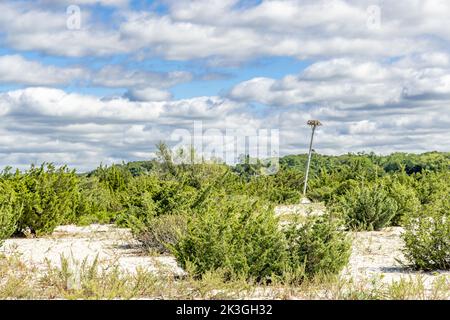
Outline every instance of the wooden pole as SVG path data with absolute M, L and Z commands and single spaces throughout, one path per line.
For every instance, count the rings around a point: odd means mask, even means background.
M 318 120 L 308 120 L 307 124 L 312 127 L 312 131 L 309 149 L 307 164 L 306 168 L 304 184 L 303 193 L 303 198 L 306 199 L 306 195 L 307 185 L 309 173 L 310 163 L 312 155 L 312 148 L 314 135 L 316 127 L 322 125 L 320 121 Z
M 311 139 L 310 141 L 308 158 L 307 163 L 305 176 L 303 192 L 303 196 L 306 197 L 307 184 L 309 172 L 311 158 L 312 152 L 312 147 L 314 134 L 316 126 L 314 125 L 313 124 L 312 129 Z

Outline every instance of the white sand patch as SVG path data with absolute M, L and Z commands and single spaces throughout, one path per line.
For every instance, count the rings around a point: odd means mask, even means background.
M 411 270 L 402 265 L 405 261 L 404 256 L 402 252 L 403 244 L 401 237 L 403 230 L 401 227 L 391 227 L 381 231 L 363 232 L 356 232 L 352 233 L 353 241 L 352 252 L 349 263 L 342 273 L 343 277 L 352 279 L 356 282 L 366 282 L 374 278 L 383 283 L 388 284 L 402 280 L 421 280 L 426 290 L 431 290 L 433 283 L 438 277 L 442 276 L 447 277 L 450 281 L 450 271 L 422 272 Z
M 126 272 L 134 273 L 138 268 L 157 273 L 172 273 L 176 276 L 184 275 L 184 271 L 178 267 L 174 257 L 170 256 L 152 256 L 146 255 L 142 252 L 138 242 L 134 240 L 129 230 L 111 225 L 93 225 L 82 227 L 70 225 L 58 227 L 51 236 L 40 238 L 21 238 L 7 239 L 0 249 L 4 254 L 19 254 L 23 261 L 42 269 L 46 268 L 48 264 L 58 267 L 61 265 L 61 256 L 67 257 L 70 262 L 78 263 L 86 259 L 88 263 L 93 261 L 97 256 L 100 266 L 107 267 L 116 265 Z

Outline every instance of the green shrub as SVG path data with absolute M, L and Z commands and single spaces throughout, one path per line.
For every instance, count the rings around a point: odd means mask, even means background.
M 168 181 L 160 181 L 160 187 L 156 193 L 152 194 L 152 198 L 156 205 L 156 215 L 167 214 L 181 214 L 188 211 L 191 206 L 195 201 L 197 194 L 197 189 L 193 187 L 184 184 L 177 181 L 170 180 Z
M 300 199 L 300 194 L 303 182 L 303 174 L 304 173 L 292 170 L 282 170 L 272 175 L 264 175 L 238 176 L 236 173 L 228 175 L 223 184 L 227 194 L 241 195 L 244 194 L 248 196 L 259 198 L 274 204 L 291 204 L 298 203 Z
M 182 236 L 186 233 L 187 223 L 187 218 L 182 215 L 168 215 L 152 216 L 148 215 L 145 219 L 135 220 L 129 224 L 134 235 L 143 245 L 147 250 L 163 254 L 170 253 L 170 248 L 176 245 Z
M 319 202 L 323 202 L 327 203 L 332 200 L 333 197 L 339 195 L 338 190 L 342 184 L 333 173 L 329 173 L 324 171 L 320 172 L 317 177 L 309 180 L 309 187 L 307 190 L 307 196 L 314 201 Z
M 317 275 L 337 274 L 347 265 L 351 251 L 351 243 L 343 231 L 339 231 L 340 224 L 337 221 L 331 220 L 329 216 L 311 216 L 302 222 L 294 221 L 290 223 L 285 227 L 284 232 L 287 242 L 287 246 L 288 262 L 287 269 L 297 275 L 298 278 L 293 280 L 301 281 L 305 277 L 311 278 Z
M 442 172 L 427 172 L 420 174 L 415 175 L 416 181 L 415 188 L 419 198 L 422 204 L 434 203 L 436 195 L 445 193 L 450 194 L 450 185 L 448 182 L 450 179 L 450 170 Z
M 11 183 L 7 181 L 0 181 L 0 245 L 3 240 L 11 236 L 16 230 L 17 226 L 17 222 L 20 218 L 22 213 L 23 208 L 14 190 L 11 186 Z
M 418 212 L 421 208 L 421 204 L 415 190 L 408 185 L 402 184 L 396 181 L 389 188 L 389 196 L 394 199 L 397 205 L 397 210 L 394 216 L 391 221 L 391 224 L 395 226 L 399 226 L 403 224 L 403 220 L 405 216 Z
M 114 192 L 102 184 L 97 177 L 89 177 L 80 180 L 79 189 L 79 195 L 76 208 L 75 216 L 70 218 L 65 222 L 86 225 L 92 223 L 109 223 L 117 218 L 117 214 L 121 211 L 122 207 Z
M 112 191 L 118 191 L 125 190 L 129 182 L 132 178 L 132 175 L 129 170 L 126 169 L 126 167 L 118 165 L 113 165 L 109 167 L 100 165 L 95 171 L 90 175 L 98 177 L 99 181 L 109 188 Z
M 247 197 L 224 197 L 218 198 L 212 197 L 204 202 L 195 214 L 188 222 L 186 233 L 172 249 L 175 256 L 180 265 L 184 267 L 189 264 L 196 276 L 201 276 L 208 272 L 220 269 L 224 271 L 228 278 L 241 277 L 263 281 L 272 275 L 281 273 L 285 260 L 285 242 L 282 234 L 278 228 L 278 220 L 274 217 L 273 210 L 266 203 L 257 201 Z
M 358 230 L 379 230 L 388 225 L 392 218 L 396 215 L 398 207 L 395 200 L 389 196 L 388 192 L 379 184 L 365 184 L 349 190 L 342 196 L 338 198 L 339 200 L 333 205 L 333 211 L 338 212 L 343 215 L 348 228 Z
M 78 180 L 74 171 L 70 171 L 64 166 L 57 169 L 51 164 L 44 164 L 39 167 L 32 166 L 26 173 L 16 177 L 18 196 L 24 203 L 23 213 L 18 223 L 18 230 L 23 231 L 29 228 L 32 233 L 41 234 L 47 234 L 52 232 L 56 226 L 65 220 L 70 220 L 75 213 L 75 209 L 78 196 Z
M 185 213 L 190 210 L 191 205 L 194 203 L 197 195 L 197 190 L 190 186 L 185 185 L 175 180 L 161 180 L 155 175 L 136 177 L 130 182 L 126 191 L 120 193 L 121 202 L 126 212 L 124 213 L 128 216 L 142 217 L 146 218 L 151 212 L 151 216 L 169 214 L 173 214 L 177 215 Z
M 407 260 L 414 268 L 422 270 L 435 270 L 439 269 L 450 270 L 450 195 L 444 192 L 435 202 L 425 205 L 419 214 L 413 214 L 407 217 L 405 225 L 405 231 L 402 237 L 405 243 L 404 255 Z

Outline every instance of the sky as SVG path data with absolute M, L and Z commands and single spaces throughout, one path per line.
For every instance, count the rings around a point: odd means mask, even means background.
M 339 154 L 362 151 L 383 154 L 394 152 L 450 151 L 450 1 L 442 0 L 207 0 L 30 0 L 26 1 L 2 0 L 0 6 L 0 166 L 27 167 L 32 163 L 53 162 L 86 171 L 102 164 L 151 159 L 155 154 L 155 144 L 163 140 L 171 146 L 179 145 L 183 134 L 202 138 L 201 151 L 234 148 L 221 135 L 235 136 L 256 133 L 261 141 L 269 141 L 264 130 L 277 138 L 277 155 L 307 153 L 311 129 L 305 123 L 310 119 L 318 119 L 324 124 L 316 131 L 314 146 L 316 153 Z

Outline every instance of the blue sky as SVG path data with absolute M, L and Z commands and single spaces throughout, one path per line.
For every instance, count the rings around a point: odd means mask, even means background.
M 19 54 L 28 60 L 38 62 L 46 66 L 51 65 L 61 67 L 82 66 L 93 70 L 97 70 L 107 65 L 120 65 L 133 70 L 145 70 L 151 72 L 187 71 L 195 75 L 192 81 L 172 86 L 170 91 L 175 99 L 183 99 L 206 95 L 210 96 L 224 94 L 237 84 L 255 77 L 268 77 L 278 79 L 289 73 L 299 73 L 311 63 L 308 59 L 301 60 L 290 57 L 263 57 L 233 66 L 214 66 L 206 65 L 202 60 L 186 61 L 166 60 L 156 57 L 149 57 L 142 61 L 134 59 L 132 54 L 121 54 L 105 57 L 70 57 L 47 55 L 37 51 L 22 52 L 11 48 L 0 48 L 0 55 L 12 55 Z M 70 86 L 60 86 L 72 92 L 85 92 L 99 96 L 103 96 L 107 93 L 112 94 L 116 92 L 123 93 L 127 88 L 111 90 L 107 88 L 75 84 Z M 0 91 L 8 91 L 15 88 L 21 88 L 20 83 L 15 84 L 0 84 Z M 111 14 L 111 9 L 105 9 L 100 6 L 98 10 L 106 15 Z M 104 14 L 99 15 L 104 19 Z
M 188 133 L 193 131 L 194 122 L 202 122 L 204 129 L 216 129 L 220 132 L 237 129 L 254 130 L 279 130 L 278 154 L 306 153 L 309 131 L 305 121 L 316 117 L 325 124 L 318 132 L 315 150 L 328 154 L 365 151 L 381 153 L 402 152 L 449 151 L 450 62 L 448 22 L 450 3 L 437 0 L 391 2 L 355 0 L 208 0 L 58 0 L 10 1 L 0 3 L 0 137 L 0 165 L 27 166 L 31 162 L 53 161 L 59 164 L 67 163 L 81 170 L 87 170 L 101 163 L 148 159 L 154 155 L 154 145 L 161 139 L 175 146 L 170 137 L 178 130 Z M 213 149 L 221 139 L 204 133 L 203 142 L 206 149 Z M 66 13 L 69 5 L 75 5 L 81 15 Z M 79 18 L 80 24 L 75 28 L 69 24 Z

